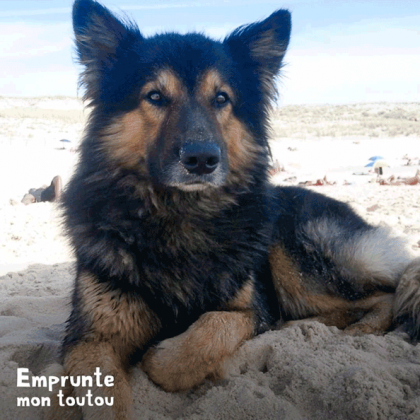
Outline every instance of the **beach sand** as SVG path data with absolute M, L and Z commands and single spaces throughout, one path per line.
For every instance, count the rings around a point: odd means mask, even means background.
M 420 419 L 420 345 L 409 342 L 407 336 L 399 331 L 380 336 L 349 337 L 337 329 L 312 322 L 279 331 L 270 331 L 245 343 L 228 366 L 228 378 L 215 384 L 208 382 L 194 390 L 173 394 L 165 392 L 153 384 L 139 368 L 134 368 L 132 381 L 134 402 L 138 418 L 154 420 L 179 419 L 361 419 Z M 74 261 L 71 250 L 61 232 L 59 212 L 54 203 L 38 203 L 25 206 L 20 201 L 28 190 L 50 183 L 55 174 L 67 182 L 77 161 L 77 149 L 86 115 L 79 101 L 67 98 L 19 99 L 0 98 L 0 254 L 0 420 L 41 419 L 39 407 L 17 408 L 17 397 L 42 395 L 40 389 L 16 387 L 17 367 L 27 367 L 33 375 L 39 375 L 51 363 L 56 362 L 64 325 L 70 309 L 69 305 L 74 275 Z M 296 185 L 300 182 L 317 180 L 325 176 L 336 185 L 309 188 L 349 203 L 369 223 L 389 225 L 396 235 L 406 237 L 408 250 L 415 256 L 420 256 L 420 186 L 380 186 L 376 181 L 376 175 L 365 167 L 371 156 L 382 155 L 390 165 L 384 172 L 385 178 L 393 174 L 402 177 L 413 176 L 420 167 L 420 135 L 416 132 L 398 132 L 396 137 L 367 135 L 349 132 L 338 133 L 337 122 L 333 133 L 327 131 L 319 137 L 310 131 L 284 137 L 283 133 L 293 125 L 281 112 L 275 114 L 272 148 L 274 157 L 285 170 L 273 175 L 273 182 L 284 185 Z M 385 109 L 401 108 L 408 113 L 419 112 L 417 105 L 373 105 L 359 105 L 360 113 L 377 114 Z M 320 119 L 311 125 L 319 127 L 324 118 L 320 114 Z M 411 165 L 407 166 L 407 157 L 411 158 Z

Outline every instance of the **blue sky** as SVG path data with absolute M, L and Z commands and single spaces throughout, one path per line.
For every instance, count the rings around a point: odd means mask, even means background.
M 420 0 L 345 1 L 293 0 L 282 1 L 262 0 L 224 0 L 220 1 L 162 0 L 107 0 L 102 2 L 114 11 L 131 16 L 138 24 L 142 32 L 147 35 L 166 30 L 172 30 L 184 32 L 193 30 L 202 31 L 216 38 L 221 38 L 237 26 L 264 18 L 279 8 L 288 8 L 292 13 L 293 24 L 292 39 L 286 58 L 286 65 L 279 83 L 280 95 L 280 104 L 373 102 L 378 101 L 420 101 Z M 55 95 L 76 96 L 78 67 L 74 62 L 73 36 L 71 26 L 71 0 L 13 1 L 0 0 L 0 95 L 21 96 L 34 96 Z

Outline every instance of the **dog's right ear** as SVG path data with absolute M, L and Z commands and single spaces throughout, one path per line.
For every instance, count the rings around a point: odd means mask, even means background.
M 75 42 L 78 58 L 80 63 L 85 66 L 85 71 L 82 73 L 80 82 L 86 89 L 85 99 L 93 99 L 95 95 L 100 89 L 98 85 L 99 81 L 104 73 L 117 61 L 119 55 L 125 44 L 130 42 L 130 38 L 134 35 L 138 41 L 142 37 L 136 26 L 130 23 L 125 23 L 120 20 L 109 10 L 97 2 L 92 0 L 76 0 L 73 6 L 73 26 L 75 37 Z

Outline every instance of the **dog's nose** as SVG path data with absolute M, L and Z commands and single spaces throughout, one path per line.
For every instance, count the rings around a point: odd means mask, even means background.
M 221 155 L 221 150 L 217 144 L 208 142 L 191 142 L 183 145 L 180 150 L 180 160 L 185 169 L 190 173 L 198 175 L 210 174 L 216 169 L 220 161 Z

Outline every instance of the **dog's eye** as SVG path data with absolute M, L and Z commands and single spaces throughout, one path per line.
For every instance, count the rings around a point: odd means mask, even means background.
M 215 99 L 215 102 L 217 106 L 222 106 L 228 103 L 229 99 L 229 96 L 224 92 L 218 92 Z
M 151 102 L 156 103 L 160 103 L 162 100 L 162 95 L 157 91 L 152 91 L 148 93 L 147 97 Z

